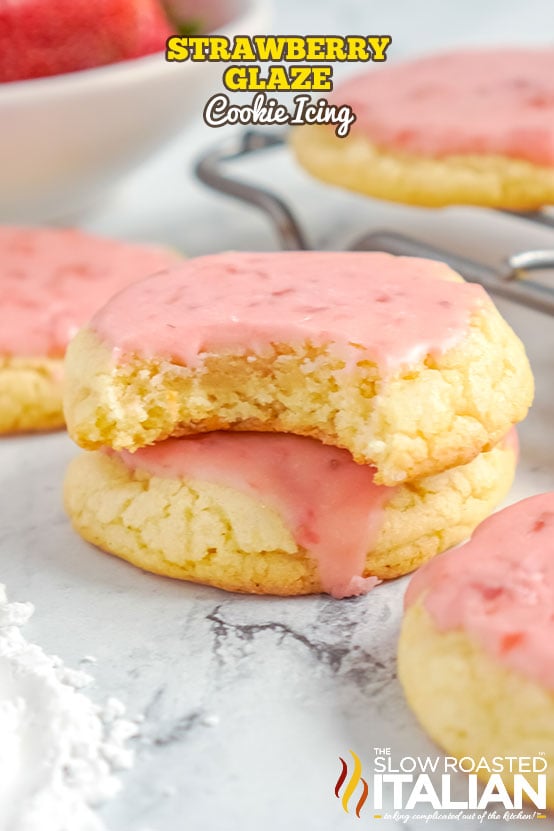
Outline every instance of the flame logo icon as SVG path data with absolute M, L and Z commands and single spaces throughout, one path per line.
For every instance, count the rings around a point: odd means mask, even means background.
M 363 789 L 355 809 L 355 814 L 359 819 L 361 810 L 367 799 L 368 793 L 368 785 L 366 781 L 362 776 L 362 767 L 361 762 L 357 754 L 350 750 L 350 753 L 354 761 L 354 767 L 351 775 L 346 784 L 341 800 L 342 806 L 347 814 L 349 802 L 360 782 L 362 783 Z M 342 757 L 338 757 L 341 763 L 341 771 L 335 786 L 335 797 L 340 798 L 341 789 L 345 783 L 348 773 L 348 765 Z

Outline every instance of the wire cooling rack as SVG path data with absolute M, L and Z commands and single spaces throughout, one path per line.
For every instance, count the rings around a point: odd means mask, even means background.
M 554 288 L 531 277 L 531 272 L 554 268 L 554 249 L 530 249 L 511 255 L 497 269 L 467 257 L 456 254 L 391 230 L 380 230 L 364 234 L 350 245 L 348 250 L 361 251 L 384 251 L 394 254 L 429 258 L 445 262 L 469 281 L 480 283 L 489 292 L 547 314 L 554 315 Z M 228 139 L 214 146 L 197 161 L 195 172 L 199 179 L 210 188 L 254 206 L 264 212 L 273 225 L 283 250 L 309 250 L 310 246 L 302 229 L 293 212 L 286 202 L 265 188 L 245 183 L 231 172 L 229 163 L 250 156 L 281 148 L 286 144 L 285 134 L 262 131 L 249 130 Z M 554 227 L 554 217 L 545 212 L 510 212 L 510 214 L 538 224 Z

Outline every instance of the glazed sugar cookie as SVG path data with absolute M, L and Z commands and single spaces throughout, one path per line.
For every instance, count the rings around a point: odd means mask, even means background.
M 177 261 L 177 254 L 159 248 L 134 245 L 93 237 L 75 230 L 0 227 L 0 433 L 56 428 L 63 425 L 62 400 L 63 358 L 69 339 L 102 303 L 133 280 L 159 270 Z
M 62 398 L 63 359 L 59 358 L 35 357 L 19 358 L 0 355 L 0 434 L 14 432 L 54 429 L 63 426 Z
M 232 253 L 190 260 L 158 277 L 135 284 L 109 302 L 74 340 L 68 352 L 65 410 L 70 435 L 84 448 L 134 449 L 173 436 L 223 429 L 287 432 L 316 437 L 325 443 L 347 448 L 358 462 L 376 465 L 378 483 L 390 485 L 465 463 L 492 446 L 525 415 L 532 396 L 532 377 L 522 345 L 479 285 L 466 284 L 444 264 L 377 253 L 294 252 L 266 254 Z
M 529 498 L 490 517 L 480 526 L 467 544 L 432 561 L 413 578 L 406 597 L 406 610 L 399 647 L 398 670 L 409 703 L 427 733 L 451 755 L 477 759 L 510 756 L 534 757 L 544 753 L 547 763 L 548 805 L 554 809 L 554 493 Z M 502 780 L 510 792 L 513 781 L 508 772 Z
M 325 591 L 337 597 L 361 594 L 381 579 L 389 579 L 411 571 L 423 561 L 465 538 L 505 495 L 512 481 L 518 451 L 512 438 L 464 466 L 393 489 L 373 484 L 373 469 L 354 463 L 349 453 L 309 438 L 279 434 L 223 432 L 188 438 L 171 439 L 133 454 L 97 451 L 81 455 L 71 462 L 65 484 L 65 505 L 75 527 L 84 538 L 148 571 L 241 592 L 294 595 Z
M 377 66 L 335 88 L 332 103 L 351 106 L 357 118 L 347 138 L 337 138 L 331 126 L 306 125 L 291 131 L 292 148 L 301 164 L 312 174 L 325 181 L 382 199 L 427 206 L 466 204 L 512 209 L 535 209 L 554 202 L 554 49 L 496 49 L 452 52 L 396 64 Z

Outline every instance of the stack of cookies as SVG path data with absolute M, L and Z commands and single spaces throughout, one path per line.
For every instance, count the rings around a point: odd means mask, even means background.
M 523 346 L 480 286 L 467 283 L 442 263 L 379 253 L 230 253 L 193 259 L 125 288 L 102 308 L 71 342 L 66 359 L 65 415 L 71 437 L 87 451 L 71 463 L 65 485 L 66 507 L 76 529 L 88 541 L 149 571 L 242 592 L 294 595 L 322 592 L 343 598 L 363 593 L 380 581 L 407 573 L 436 554 L 462 541 L 501 501 L 512 483 L 518 448 L 512 425 L 524 418 L 532 398 L 533 380 Z

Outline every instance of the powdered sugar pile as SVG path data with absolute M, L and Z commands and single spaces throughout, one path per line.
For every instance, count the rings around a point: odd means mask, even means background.
M 95 813 L 93 806 L 113 796 L 120 786 L 112 771 L 132 766 L 132 752 L 125 747 L 127 740 L 137 732 L 136 725 L 122 718 L 124 707 L 113 698 L 104 707 L 100 707 L 79 690 L 93 680 L 86 673 L 65 668 L 59 659 L 45 654 L 39 646 L 29 643 L 22 635 L 21 628 L 34 612 L 31 604 L 8 603 L 4 586 L 0 586 L 0 831 L 102 831 L 104 826 Z

